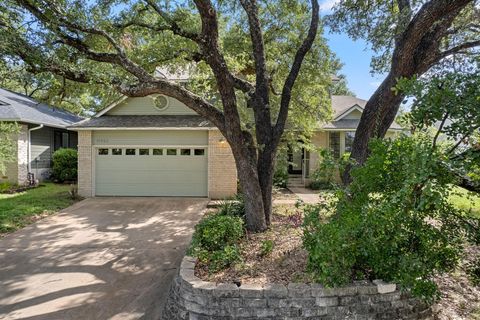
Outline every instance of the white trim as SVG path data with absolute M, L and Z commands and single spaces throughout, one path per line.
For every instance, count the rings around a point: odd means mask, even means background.
M 97 118 L 101 116 L 109 111 L 120 104 L 121 103 L 122 103 L 130 97 L 126 96 L 123 96 L 123 97 L 116 101 L 111 104 L 94 115 L 95 118 Z
M 132 130 L 139 130 L 143 131 L 148 130 L 164 130 L 162 131 L 169 130 L 204 130 L 202 131 L 214 130 L 217 128 L 215 127 L 87 127 L 83 127 L 81 128 L 70 128 L 70 130 L 77 131 L 89 131 L 93 130 L 100 131 L 108 131 L 127 130 L 131 131 Z
M 355 110 L 357 110 L 363 113 L 363 108 L 357 104 L 354 105 L 347 109 L 338 116 L 337 117 L 332 120 L 334 121 L 338 121 L 340 120 Z
M 163 149 L 172 148 L 208 148 L 208 145 L 164 145 L 166 144 L 158 145 L 137 145 L 139 144 L 131 145 L 127 145 L 124 144 L 120 145 L 92 145 L 92 147 L 97 149 L 108 148 L 133 148 L 137 149 L 142 148 L 165 148 Z
M 334 131 L 342 132 L 345 131 L 355 131 L 358 129 L 354 128 L 341 129 L 329 128 L 321 128 L 323 129 L 318 129 L 314 131 L 320 131 L 318 132 L 325 131 L 329 132 Z M 404 129 L 398 128 L 390 128 L 386 131 L 404 131 Z

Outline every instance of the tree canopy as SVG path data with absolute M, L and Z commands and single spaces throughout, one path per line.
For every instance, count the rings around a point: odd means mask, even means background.
M 89 86 L 100 86 L 131 97 L 155 94 L 164 94 L 179 100 L 208 120 L 220 130 L 230 144 L 236 163 L 242 190 L 246 197 L 247 227 L 252 230 L 264 230 L 270 219 L 273 164 L 277 149 L 286 127 L 297 129 L 305 128 L 328 116 L 329 92 L 332 74 L 336 74 L 339 65 L 321 36 L 318 0 L 302 1 L 281 0 L 276 2 L 251 0 L 223 1 L 196 0 L 192 1 L 94 1 L 64 0 L 60 1 L 38 0 L 6 0 L 0 7 L 0 53 L 6 62 L 19 61 L 29 72 L 37 74 L 46 73 Z M 171 72 L 188 69 L 194 80 L 185 86 L 154 75 L 157 67 L 170 68 Z

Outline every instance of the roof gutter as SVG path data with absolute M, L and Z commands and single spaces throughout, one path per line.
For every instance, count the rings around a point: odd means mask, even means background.
M 30 174 L 31 170 L 31 132 L 37 130 L 38 130 L 44 127 L 43 123 L 42 125 L 41 123 L 39 126 L 28 129 L 28 161 L 27 159 L 28 165 L 28 171 Z

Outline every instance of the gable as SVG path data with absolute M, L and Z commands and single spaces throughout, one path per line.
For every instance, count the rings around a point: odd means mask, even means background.
M 161 110 L 156 108 L 154 101 L 154 97 L 150 96 L 144 97 L 132 97 L 121 100 L 120 102 L 104 112 L 100 112 L 97 116 L 106 115 L 196 115 L 196 113 L 178 100 L 170 97 L 164 96 L 167 100 L 167 107 Z
M 357 109 L 353 109 L 353 110 L 349 112 L 342 117 L 342 119 L 360 119 L 362 114 L 362 112 Z
M 348 108 L 334 118 L 334 121 L 338 121 L 342 119 L 355 120 L 359 120 L 363 111 L 363 110 L 360 106 L 356 105 L 354 105 L 349 108 Z

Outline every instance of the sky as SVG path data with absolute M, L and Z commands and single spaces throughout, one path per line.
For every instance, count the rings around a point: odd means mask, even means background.
M 373 52 L 368 48 L 368 44 L 362 40 L 354 41 L 345 34 L 330 33 L 327 27 L 324 34 L 332 51 L 334 52 L 344 65 L 340 73 L 346 75 L 349 89 L 355 93 L 358 98 L 368 99 L 380 84 L 385 76 L 377 75 L 372 76 L 370 72 L 370 63 Z M 320 0 L 321 16 L 325 15 L 331 12 L 331 7 L 339 0 Z

